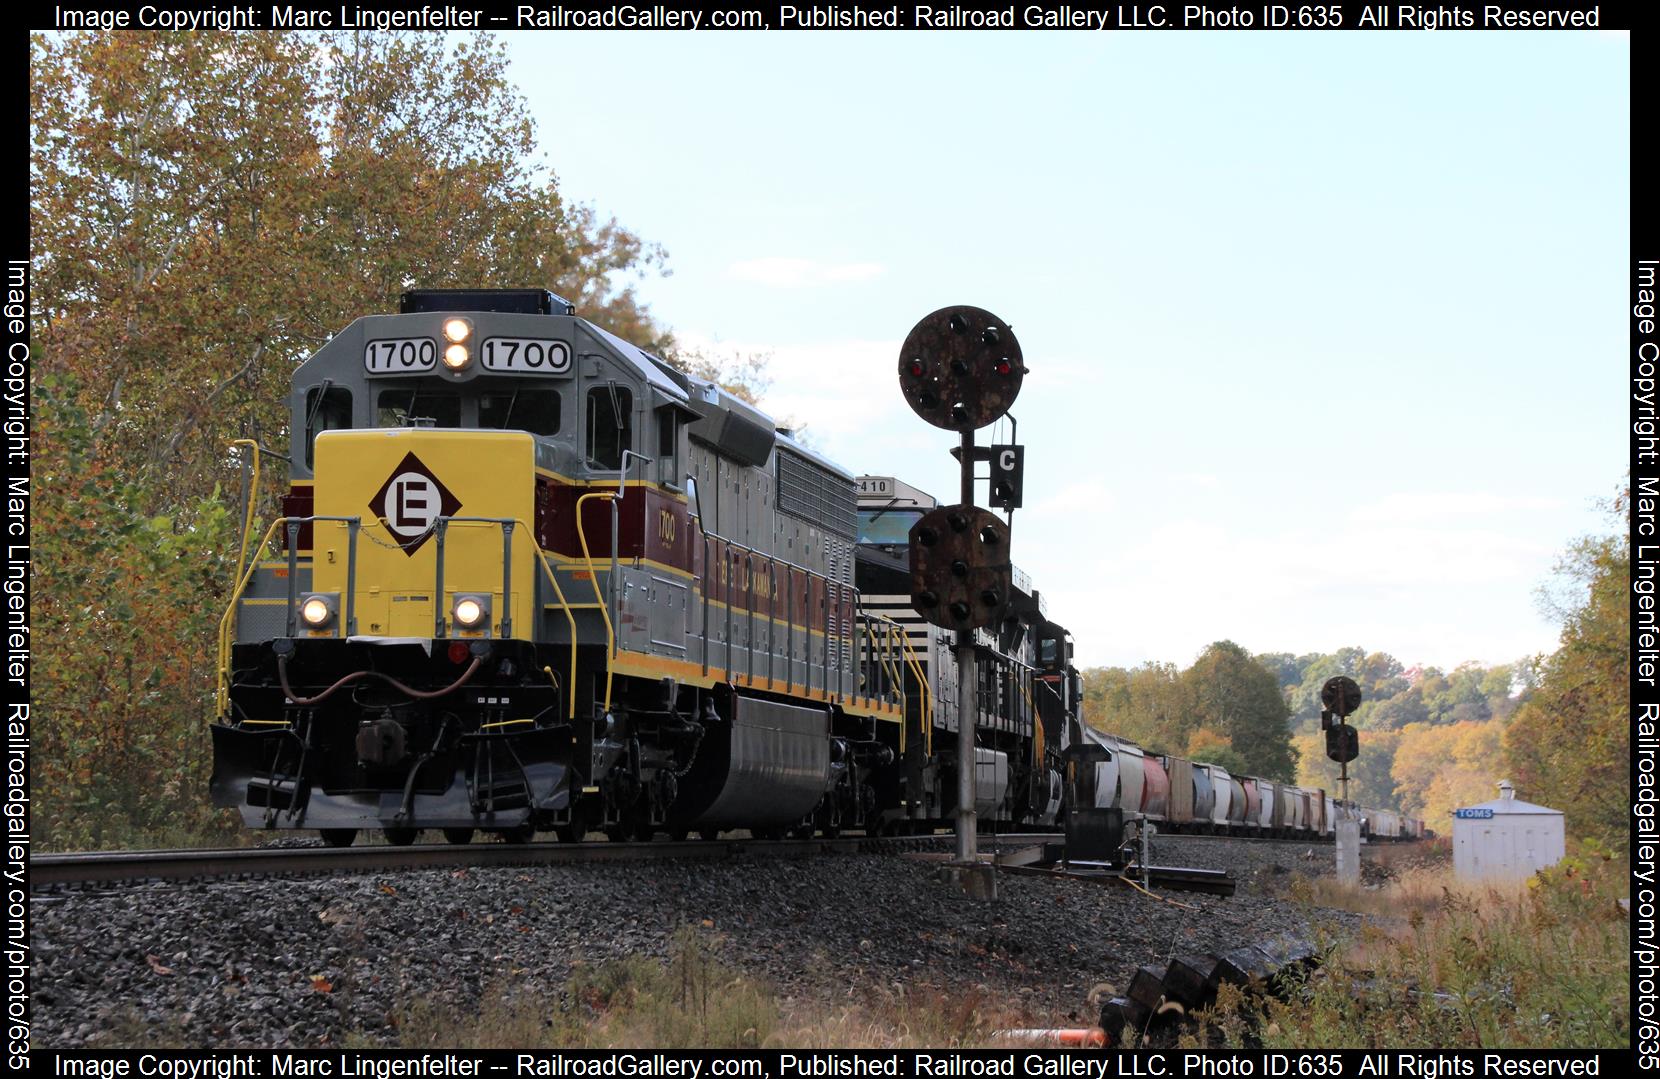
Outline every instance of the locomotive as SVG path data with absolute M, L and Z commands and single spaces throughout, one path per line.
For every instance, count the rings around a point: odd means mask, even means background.
M 982 821 L 1050 825 L 1062 814 L 1062 752 L 1077 736 L 1081 689 L 1069 636 L 1023 578 L 999 626 L 977 632 L 978 684 L 959 687 L 949 639 L 911 612 L 900 528 L 927 497 L 889 477 L 857 477 L 798 442 L 752 405 L 577 316 L 571 304 L 544 290 L 416 290 L 403 294 L 397 314 L 359 317 L 293 372 L 291 485 L 280 518 L 253 544 L 221 623 L 212 797 L 256 828 L 315 829 L 336 846 L 369 829 L 400 845 L 430 828 L 459 843 L 482 831 L 520 842 L 543 830 L 570 842 L 598 829 L 615 840 L 745 829 L 758 837 L 927 830 L 951 823 L 959 693 L 979 701 L 975 759 Z

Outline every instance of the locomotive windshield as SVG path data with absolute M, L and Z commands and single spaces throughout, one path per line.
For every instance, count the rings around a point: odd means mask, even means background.
M 561 428 L 561 396 L 557 390 L 518 387 L 508 392 L 485 394 L 479 398 L 479 427 L 487 429 L 520 430 L 541 436 L 556 435 Z
M 377 400 L 377 425 L 381 427 L 419 426 L 422 422 L 440 428 L 460 428 L 460 397 L 456 394 L 417 388 L 397 389 L 382 389 Z
M 913 508 L 897 509 L 891 507 L 871 510 L 861 510 L 859 514 L 859 543 L 871 545 L 908 545 L 910 528 L 924 515 L 922 510 Z

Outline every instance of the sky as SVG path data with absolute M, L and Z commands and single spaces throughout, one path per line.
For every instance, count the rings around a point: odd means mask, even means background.
M 562 192 L 666 249 L 670 274 L 637 280 L 638 293 L 682 342 L 723 354 L 770 353 L 764 406 L 853 472 L 895 476 L 954 501 L 954 436 L 915 417 L 897 387 L 899 345 L 919 318 L 947 304 L 978 304 L 1012 324 L 1030 372 L 1012 412 L 1026 450 L 1025 505 L 1013 518 L 1013 554 L 1075 638 L 1080 665 L 1189 664 L 1210 641 L 1228 638 L 1255 652 L 1314 652 L 1355 644 L 1417 664 L 1501 663 L 1555 648 L 1558 630 L 1535 599 L 1562 550 L 1578 536 L 1615 530 L 1606 506 L 1627 474 L 1625 334 L 1629 216 L 1629 38 L 1617 33 L 565 33 L 507 35 L 513 77 L 527 95 Z

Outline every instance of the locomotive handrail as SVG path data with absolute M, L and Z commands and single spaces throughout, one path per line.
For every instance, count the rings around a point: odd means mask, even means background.
M 610 660 L 616 656 L 616 639 L 608 602 L 600 590 L 583 523 L 582 505 L 590 499 L 603 498 L 612 499 L 615 508 L 615 499 L 620 498 L 620 488 L 618 492 L 598 491 L 587 493 L 578 498 L 575 507 L 575 514 L 578 538 L 597 604 L 600 608 L 607 635 L 607 654 L 604 708 L 606 714 L 610 712 L 612 688 L 612 664 Z M 615 569 L 613 569 L 612 580 L 608 581 L 608 589 L 615 590 Z M 613 544 L 617 540 L 615 524 L 612 531 Z
M 899 652 L 895 645 L 896 628 L 890 625 L 887 629 L 886 646 L 883 659 L 884 666 L 889 672 L 888 704 L 895 703 L 895 698 L 903 695 L 903 677 L 900 667 Z
M 510 637 L 512 621 L 511 565 L 512 559 L 512 533 L 518 519 L 481 517 L 447 517 L 440 515 L 434 524 L 436 577 L 434 610 L 436 639 L 444 638 L 447 631 L 447 620 L 444 613 L 445 541 L 448 527 L 452 524 L 492 524 L 501 528 L 503 533 L 503 557 L 502 584 L 503 610 L 499 625 L 500 637 Z
M 335 522 L 347 524 L 349 533 L 346 598 L 346 610 L 344 616 L 345 636 L 355 634 L 355 587 L 357 538 L 362 518 L 325 515 L 302 518 L 286 518 L 287 526 L 287 631 L 290 638 L 297 634 L 297 616 L 298 596 L 297 581 L 298 537 L 301 526 L 306 523 Z
M 345 624 L 346 636 L 351 636 L 355 630 L 355 588 L 356 540 L 362 519 L 355 517 L 312 516 L 301 518 L 280 517 L 272 521 L 255 550 L 265 548 L 280 527 L 287 525 L 291 533 L 288 560 L 288 615 L 291 634 L 297 600 L 296 547 L 291 535 L 303 524 L 333 521 L 348 525 L 349 537 Z M 217 710 L 223 716 L 228 706 L 232 621 L 248 585 L 258 567 L 257 560 L 247 564 L 231 595 L 219 625 Z M 549 582 L 570 626 L 570 679 L 565 694 L 573 709 L 576 680 L 577 640 L 576 622 L 558 579 L 544 555 L 537 551 L 536 558 Z M 534 532 L 522 518 L 440 518 L 439 541 L 442 545 L 442 527 L 451 524 L 495 524 L 504 529 L 504 563 L 511 561 L 511 536 L 513 527 L 524 528 L 527 535 L 534 537 Z M 505 637 L 511 632 L 511 569 L 504 565 L 503 592 L 505 610 L 500 633 Z M 440 552 L 435 606 L 442 616 L 442 556 Z M 441 638 L 444 632 L 440 626 L 436 635 Z
M 296 537 L 300 525 L 322 521 L 334 521 L 350 525 L 350 540 L 348 554 L 348 584 L 345 620 L 349 631 L 355 621 L 353 589 L 355 578 L 357 530 L 362 520 L 356 517 L 314 516 L 302 518 L 279 517 L 273 520 L 254 551 L 262 549 L 270 542 L 279 527 L 289 526 L 287 581 L 288 600 L 287 627 L 290 637 L 295 631 L 294 614 L 297 601 L 297 564 Z M 247 564 L 230 595 L 218 628 L 218 684 L 216 698 L 217 711 L 222 717 L 228 708 L 232 622 L 249 582 L 258 568 L 257 559 Z
M 903 625 L 886 615 L 867 612 L 861 612 L 862 617 L 887 624 L 897 635 L 905 662 L 916 678 L 920 691 L 922 715 L 921 730 L 925 739 L 925 754 L 932 756 L 932 704 L 931 691 L 926 673 Z M 905 727 L 901 724 L 901 751 L 904 749 Z M 900 691 L 903 698 L 903 686 L 901 681 Z
M 241 544 L 238 557 L 235 579 L 240 579 L 245 566 L 249 540 L 253 525 L 254 509 L 258 498 L 260 466 L 260 451 L 257 439 L 234 439 L 229 443 L 229 447 L 246 446 L 250 448 L 252 458 L 250 479 L 247 493 L 243 524 L 241 530 Z
M 702 613 L 702 646 L 701 650 L 703 673 L 707 675 L 710 669 L 708 629 L 709 623 L 709 591 L 708 587 L 711 559 L 710 547 L 711 537 L 708 532 L 702 531 L 700 522 L 700 532 L 703 546 L 702 571 L 701 578 L 693 578 L 699 583 L 698 591 Z
M 217 713 L 223 717 L 228 707 L 230 650 L 230 625 L 240 603 L 241 597 L 257 568 L 257 561 L 248 564 L 230 595 L 226 610 L 220 621 L 218 637 L 218 668 Z M 271 540 L 279 526 L 283 525 L 287 519 L 280 516 L 272 522 L 255 550 L 263 549 Z
M 1044 737 L 1043 726 L 1037 712 L 1030 682 L 1030 673 L 1028 669 L 1025 680 L 1021 681 L 1021 690 L 1028 707 L 1029 719 L 1033 729 L 1033 768 L 1041 767 L 1044 749 Z
M 775 608 L 777 567 L 775 557 L 768 555 L 769 575 L 767 581 L 768 597 L 768 622 L 769 634 L 768 649 L 767 682 L 769 690 L 774 688 L 774 672 L 776 652 L 776 612 Z
M 901 643 L 907 661 L 918 681 L 921 692 L 921 700 L 922 714 L 919 726 L 925 740 L 924 751 L 927 756 L 932 756 L 933 704 L 931 696 L 931 688 L 924 669 L 903 627 L 898 627 L 900 631 Z
M 525 520 L 516 518 L 457 518 L 442 519 L 451 524 L 495 523 L 503 527 L 505 540 L 504 553 L 509 561 L 511 557 L 511 534 L 514 527 L 523 528 L 532 541 L 533 557 L 547 579 L 566 618 L 570 629 L 569 666 L 569 680 L 563 691 L 568 710 L 574 719 L 577 675 L 577 625 L 568 600 L 564 594 L 556 573 L 535 540 L 535 532 Z M 510 609 L 511 602 L 510 593 L 506 590 L 511 581 L 510 570 L 504 570 L 504 604 Z M 511 618 L 510 613 L 502 621 L 502 637 L 510 633 Z M 441 570 L 440 571 L 440 587 L 436 604 L 442 609 Z

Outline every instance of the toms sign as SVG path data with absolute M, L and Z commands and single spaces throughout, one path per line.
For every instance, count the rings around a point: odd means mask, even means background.
M 1454 816 L 1458 819 L 1490 819 L 1494 817 L 1494 811 L 1490 808 L 1465 808 L 1455 810 Z

